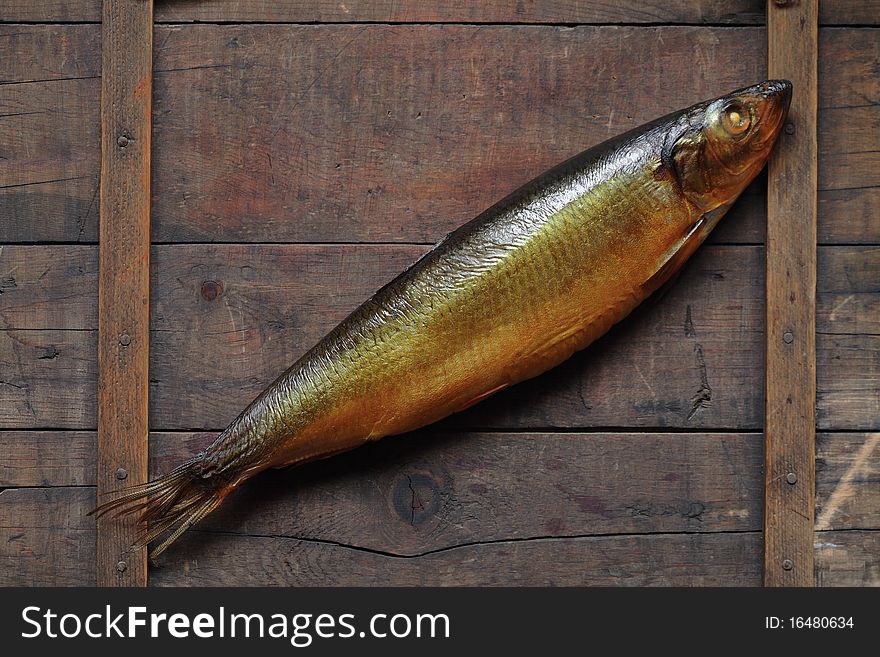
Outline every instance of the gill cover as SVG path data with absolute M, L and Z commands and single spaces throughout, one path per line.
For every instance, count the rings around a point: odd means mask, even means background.
M 712 101 L 696 106 L 683 117 L 683 128 L 672 148 L 673 165 L 683 194 L 705 214 L 721 207 L 728 207 L 763 168 L 786 116 L 791 96 L 791 82 L 776 80 L 744 88 Z

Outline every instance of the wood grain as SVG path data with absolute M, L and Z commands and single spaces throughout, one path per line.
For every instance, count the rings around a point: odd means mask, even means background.
M 0 490 L 0 586 L 93 586 L 96 578 L 95 552 L 95 522 L 85 514 L 95 505 L 95 489 L 90 487 L 80 488 L 61 487 L 57 488 L 28 488 Z
M 817 586 L 880 586 L 880 531 L 829 531 L 817 533 L 815 546 L 816 582 Z
M 616 433 L 476 432 L 427 430 L 389 439 L 321 463 L 270 473 L 251 483 L 201 525 L 203 530 L 246 535 L 274 535 L 335 543 L 407 557 L 471 543 L 585 535 L 754 531 L 761 530 L 761 434 L 697 433 Z M 157 434 L 151 436 L 152 474 L 167 472 L 207 444 L 213 434 Z
M 94 246 L 60 246 L 14 245 L 0 247 L 0 330 L 14 329 L 31 330 L 35 329 L 66 330 L 95 330 L 98 325 L 98 248 Z M 55 358 L 49 349 L 46 354 L 47 359 Z
M 204 21 L 352 22 L 375 21 L 384 23 L 411 22 L 565 23 L 679 23 L 762 24 L 765 19 L 763 0 L 730 0 L 720 3 L 709 0 L 619 0 L 615 2 L 578 2 L 574 0 L 487 0 L 466 3 L 447 1 L 426 3 L 415 0 L 362 0 L 350 3 L 341 3 L 335 0 L 203 0 L 199 1 L 159 0 L 156 7 L 157 22 Z M 6 0 L 0 21 L 100 21 L 100 0 L 42 0 L 38 3 L 28 0 Z M 877 24 L 880 7 L 878 0 L 833 0 L 820 3 L 820 24 Z
M 790 80 L 795 88 L 787 121 L 794 131 L 786 131 L 768 163 L 768 207 L 766 253 L 766 309 L 765 454 L 764 583 L 768 586 L 808 586 L 813 584 L 813 527 L 815 504 L 816 359 L 816 274 L 817 106 L 818 0 L 780 6 L 768 1 L 768 76 Z
M 153 247 L 152 415 L 156 429 L 220 429 L 272 379 L 365 298 L 414 260 L 425 247 L 400 245 L 180 246 Z M 534 383 L 519 387 L 455 420 L 461 428 L 494 427 L 678 426 L 723 429 L 758 429 L 762 426 L 761 369 L 762 268 L 760 248 L 709 247 L 699 254 L 665 298 L 641 310 L 596 347 Z M 97 254 L 94 246 L 60 247 L 7 246 L 0 248 L 0 329 L 0 366 L 9 385 L 0 385 L 0 427 L 94 429 L 95 339 Z M 876 285 L 880 250 L 874 247 L 820 247 L 817 309 L 818 421 L 821 429 L 880 430 L 880 338 L 876 318 L 880 295 Z M 687 421 L 703 381 L 694 345 L 700 344 L 713 399 Z M 58 331 L 59 321 L 76 330 Z M 692 323 L 686 330 L 689 304 Z
M 1 330 L 0 336 L 0 428 L 53 428 L 94 429 L 97 425 L 96 393 L 97 377 L 96 351 L 97 347 L 97 331 L 37 330 Z
M 268 497 L 258 514 L 266 514 L 266 520 L 253 518 L 258 524 L 241 525 L 242 529 L 253 531 L 267 529 L 279 520 L 269 518 L 283 494 L 300 504 L 310 503 L 330 490 L 330 497 L 356 494 L 343 492 L 345 487 L 365 488 L 376 473 L 400 467 L 408 461 L 430 461 L 434 452 L 457 467 L 460 459 L 444 456 L 450 449 L 467 454 L 474 436 L 489 443 L 530 445 L 529 437 L 539 435 L 549 442 L 555 434 L 528 432 L 524 434 L 426 430 L 415 436 L 398 438 L 350 456 L 296 470 L 284 471 L 256 480 L 246 497 Z M 560 444 L 580 440 L 581 448 L 590 451 L 585 461 L 568 465 L 568 471 L 577 474 L 578 467 L 591 469 L 607 481 L 621 498 L 638 493 L 649 480 L 673 490 L 689 478 L 701 473 L 704 466 L 697 460 L 680 465 L 684 474 L 651 475 L 639 467 L 634 471 L 646 476 L 634 490 L 624 490 L 624 482 L 630 475 L 615 462 L 610 469 L 595 464 L 613 454 L 622 457 L 632 448 L 653 462 L 661 458 L 652 451 L 654 447 L 661 453 L 671 445 L 687 444 L 723 475 L 735 464 L 749 469 L 752 459 L 761 458 L 761 449 L 750 434 L 567 433 L 556 436 Z M 824 530 L 880 528 L 880 501 L 875 483 L 878 472 L 877 433 L 828 432 L 817 435 L 817 516 L 824 516 Z M 0 448 L 6 456 L 0 467 L 0 487 L 48 487 L 94 485 L 95 479 L 96 440 L 94 431 L 20 431 L 0 431 Z M 161 474 L 207 445 L 215 433 L 162 432 L 151 434 L 150 476 Z M 732 508 L 701 518 L 700 529 L 721 528 L 705 521 L 740 522 L 748 516 Z M 503 455 L 497 457 L 493 467 L 511 481 L 523 475 L 516 470 L 520 461 Z M 749 478 L 750 471 L 737 470 L 720 486 L 729 488 L 730 499 L 747 500 L 732 493 L 739 487 L 750 495 L 752 486 L 737 483 L 737 477 Z M 315 524 L 308 516 L 324 516 L 327 510 L 315 505 L 297 521 L 281 518 L 286 527 L 310 528 Z M 638 520 L 667 523 L 672 513 L 641 513 Z M 224 522 L 240 522 L 239 513 L 254 513 L 240 505 Z M 566 472 L 565 466 L 549 459 L 546 473 L 557 468 Z M 458 485 L 468 495 L 482 490 Z M 841 481 L 846 481 L 845 496 L 838 496 Z M 572 478 L 572 482 L 581 487 L 590 483 Z M 833 513 L 828 513 L 832 496 L 836 498 Z M 685 456 L 672 457 L 672 464 Z
M 320 543 L 316 544 L 287 538 L 230 536 L 194 532 L 181 540 L 177 552 L 170 553 L 168 566 L 150 571 L 150 584 L 158 586 L 202 585 L 213 586 L 232 584 L 251 586 L 261 584 L 277 586 L 324 585 L 512 585 L 757 586 L 760 582 L 760 533 L 628 536 L 612 536 L 514 542 L 462 547 L 417 558 L 402 559 Z M 880 586 L 880 531 L 833 531 L 824 533 L 816 545 L 816 584 L 820 586 Z M 197 558 L 188 560 L 181 553 L 185 550 Z M 230 573 L 229 562 L 241 565 Z M 181 573 L 183 562 L 190 568 Z
M 0 451 L 3 455 L 0 465 L 0 488 L 15 487 L 46 487 L 94 485 L 96 480 L 96 433 L 84 431 L 0 431 Z
M 286 538 L 249 537 L 194 531 L 168 553 L 163 567 L 151 570 L 151 585 L 222 585 L 236 583 L 241 585 L 340 584 L 503 584 L 508 580 L 522 584 L 659 585 L 736 584 L 757 585 L 760 581 L 760 533 L 670 534 L 547 539 L 466 546 L 422 557 L 390 557 L 334 545 Z M 95 504 L 93 488 L 12 488 L 0 492 L 0 584 L 7 586 L 88 586 L 94 582 L 94 524 L 83 515 Z M 837 530 L 816 534 L 816 583 L 821 586 L 880 586 L 880 531 Z
M 876 485 L 880 474 L 880 433 L 850 433 L 836 432 L 817 435 L 816 478 L 816 527 L 817 541 L 820 534 L 828 530 L 841 529 L 880 529 L 880 488 Z
M 527 28 L 440 26 L 221 26 L 157 27 L 154 151 L 153 239 L 159 241 L 348 242 L 357 240 L 432 243 L 541 170 L 591 144 L 683 104 L 764 77 L 764 30 L 753 28 Z M 0 222 L 0 242 L 97 241 L 98 79 L 58 79 L 99 74 L 99 27 L 83 26 L 0 26 L 0 56 L 11 65 L 0 76 L 4 82 L 53 79 L 50 83 L 0 84 L 0 128 L 9 136 L 0 152 L 0 180 L 13 186 L 0 189 L 0 211 L 16 221 Z M 821 38 L 819 242 L 880 244 L 880 132 L 871 128 L 880 121 L 880 33 L 872 29 L 824 29 Z M 763 182 L 749 191 L 712 238 L 717 243 L 761 243 L 766 219 Z M 702 57 L 736 64 L 709 78 L 679 63 L 691 59 L 695 42 Z M 643 70 L 649 57 L 669 62 L 670 77 L 646 82 Z M 632 43 L 645 52 L 644 67 L 629 56 Z M 363 33 L 337 55 L 348 33 Z M 40 57 L 43 50 L 59 53 L 60 57 Z
M 658 434 L 604 433 L 559 435 L 523 433 L 478 434 L 423 432 L 416 436 L 393 438 L 349 455 L 293 470 L 269 473 L 254 480 L 202 527 L 217 584 L 232 558 L 219 531 L 240 537 L 273 533 L 290 540 L 287 545 L 309 545 L 323 539 L 408 556 L 396 558 L 404 561 L 432 547 L 443 550 L 461 543 L 539 537 L 549 544 L 577 533 L 589 535 L 626 528 L 656 536 L 643 554 L 623 552 L 626 537 L 605 537 L 617 542 L 600 577 L 609 577 L 676 542 L 663 532 L 678 527 L 701 533 L 760 527 L 761 503 L 759 464 L 763 454 L 759 434 Z M 0 493 L 0 559 L 3 585 L 51 584 L 88 585 L 94 581 L 94 526 L 84 515 L 94 503 L 94 490 L 64 486 L 94 484 L 95 432 L 0 432 L 0 448 L 6 456 L 0 470 L 0 487 L 27 486 Z M 826 530 L 816 533 L 817 581 L 823 585 L 880 585 L 876 541 L 866 529 L 879 529 L 875 457 L 861 464 L 856 461 L 875 435 L 834 433 L 819 434 L 817 446 L 817 512 L 820 517 L 849 471 L 849 492 Z M 151 433 L 151 473 L 161 473 L 205 445 L 213 436 L 202 433 Z M 183 544 L 168 554 L 158 577 L 170 584 L 196 555 Z M 560 584 L 585 576 L 567 565 L 555 569 L 551 560 L 560 548 L 545 548 L 547 576 Z M 683 581 L 720 577 L 710 562 L 701 561 L 703 570 L 690 573 Z M 278 575 L 262 574 L 254 583 L 289 581 L 290 573 Z M 434 480 L 442 484 L 441 504 L 431 505 Z M 291 562 L 308 572 L 309 549 Z M 357 513 L 346 511 L 348 504 L 360 501 Z M 406 565 L 402 577 L 415 577 Z M 406 523 L 406 500 L 412 513 Z M 453 584 L 458 574 L 449 568 Z
M 0 76 L 0 215 L 0 242 L 21 241 L 98 241 L 98 185 L 100 169 L 100 25 L 0 26 L 0 58 L 5 63 Z M 28 3 L 37 8 L 45 3 Z
M 97 483 L 98 499 L 102 501 L 125 485 L 136 485 L 147 480 L 149 345 L 150 165 L 153 0 L 104 0 L 102 23 L 102 53 L 100 231 L 98 302 L 98 436 Z M 130 550 L 141 524 L 134 517 L 121 518 L 105 516 L 97 520 L 97 585 L 102 586 L 137 586 L 146 584 L 146 550 Z
M 194 532 L 182 538 L 178 550 L 169 556 L 167 566 L 150 570 L 150 586 L 272 585 L 277 586 L 335 585 L 388 586 L 546 586 L 553 585 L 658 586 L 757 585 L 760 580 L 760 533 L 588 537 L 504 542 L 463 546 L 414 558 L 401 558 L 324 543 L 315 543 L 283 538 L 234 536 Z

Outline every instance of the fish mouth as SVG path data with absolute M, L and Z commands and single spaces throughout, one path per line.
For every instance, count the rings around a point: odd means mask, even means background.
M 756 127 L 763 133 L 756 141 L 753 148 L 762 149 L 773 143 L 787 117 L 792 97 L 793 85 L 789 80 L 780 79 L 776 80 L 769 80 L 742 90 L 742 93 L 751 95 L 758 100 L 762 107 Z
M 774 102 L 782 106 L 787 111 L 791 101 L 793 85 L 789 80 L 782 79 L 776 80 L 768 80 L 756 86 L 756 91 L 768 100 L 774 99 Z

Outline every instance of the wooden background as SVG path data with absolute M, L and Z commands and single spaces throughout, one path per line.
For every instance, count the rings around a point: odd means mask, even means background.
M 671 110 L 765 78 L 764 0 L 631 2 L 514 1 L 422 3 L 413 1 L 157 1 L 154 41 L 150 407 L 152 473 L 161 473 L 202 446 L 315 340 L 442 236 L 545 168 L 603 139 Z M 150 572 L 150 584 L 760 584 L 761 574 L 765 179 L 748 191 L 662 301 L 641 309 L 601 341 L 556 370 L 418 434 L 392 438 L 329 461 L 261 476 L 172 548 Z M 95 502 L 96 361 L 101 28 L 99 0 L 51 1 L 10 0 L 0 10 L 0 380 L 0 585 L 95 583 L 95 520 L 84 516 Z M 818 388 L 816 580 L 819 585 L 880 584 L 880 29 L 880 2 L 828 1 L 820 3 L 819 110 Z

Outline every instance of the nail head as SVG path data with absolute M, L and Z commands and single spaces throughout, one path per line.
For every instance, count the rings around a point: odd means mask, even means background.
M 125 148 L 129 143 L 129 138 L 125 135 L 120 135 L 117 139 L 117 145 L 122 148 Z
M 119 341 L 122 346 L 126 346 L 130 345 L 131 341 L 131 337 L 127 334 L 122 334 L 119 339 Z
M 123 468 L 118 468 L 115 474 L 117 479 L 120 480 L 124 480 L 126 479 L 128 475 L 127 471 Z
M 782 562 L 782 568 L 787 571 L 791 571 L 793 567 L 793 563 L 791 559 L 784 559 Z
M 116 566 L 118 572 L 121 573 L 125 572 L 127 569 L 127 563 L 124 561 L 119 561 Z
M 793 485 L 797 482 L 797 477 L 796 473 L 792 472 L 790 472 L 786 475 L 785 479 L 788 484 Z
M 787 122 L 784 127 L 784 130 L 785 134 L 790 135 L 794 134 L 795 130 L 795 126 L 792 122 Z
M 217 298 L 223 292 L 222 284 L 213 280 L 205 280 L 201 286 L 201 295 L 206 300 L 211 301 Z
M 783 340 L 786 344 L 790 344 L 794 341 L 794 336 L 792 332 L 790 331 L 785 331 L 783 335 Z

